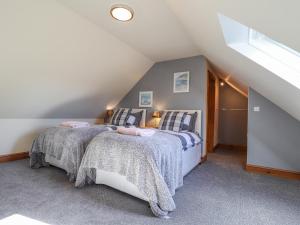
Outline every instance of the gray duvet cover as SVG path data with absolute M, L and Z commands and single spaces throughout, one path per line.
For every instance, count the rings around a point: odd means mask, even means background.
M 48 166 L 47 157 L 51 157 L 58 161 L 60 160 L 69 177 L 70 181 L 75 181 L 78 170 L 83 156 L 88 145 L 93 138 L 100 133 L 111 129 L 105 126 L 93 126 L 86 128 L 75 128 L 55 127 L 49 128 L 40 134 L 34 141 L 31 149 L 29 153 L 30 157 L 30 168 L 38 168 Z M 64 155 L 66 157 L 61 157 Z
M 137 186 L 140 192 L 149 199 L 152 212 L 159 217 L 167 217 L 169 212 L 175 210 L 176 207 L 172 197 L 175 193 L 175 190 L 183 185 L 182 162 L 182 158 L 183 150 L 181 141 L 178 137 L 162 132 L 156 132 L 152 137 L 144 137 L 124 135 L 113 132 L 105 132 L 96 136 L 90 143 L 82 160 L 78 173 L 75 185 L 77 187 L 81 187 L 88 183 L 92 183 L 96 181 L 96 173 L 97 169 L 113 172 L 125 176 L 127 180 Z

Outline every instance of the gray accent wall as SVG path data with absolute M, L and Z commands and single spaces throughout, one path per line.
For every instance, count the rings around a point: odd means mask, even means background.
M 220 86 L 219 89 L 219 141 L 218 139 L 219 144 L 233 145 L 240 146 L 247 146 L 247 129 L 248 99 L 244 96 L 228 85 L 226 83 L 224 86 Z
M 147 108 L 147 119 L 150 120 L 153 110 L 176 109 L 188 109 L 195 110 L 199 109 L 203 111 L 202 118 L 202 126 L 204 127 L 206 115 L 206 94 L 207 72 L 207 68 L 206 59 L 202 56 L 196 56 L 194 57 L 186 58 L 156 63 L 132 89 L 128 93 L 119 103 L 119 107 L 126 107 L 139 108 L 139 91 L 153 91 L 153 108 Z M 173 93 L 173 81 L 174 73 L 179 72 L 183 72 L 188 70 L 190 73 L 190 93 Z M 205 134 L 204 128 L 202 129 L 203 136 Z
M 252 89 L 249 89 L 248 130 L 248 151 L 247 164 L 286 170 L 300 172 L 300 122 L 270 101 Z M 254 107 L 260 107 L 260 111 L 254 113 Z

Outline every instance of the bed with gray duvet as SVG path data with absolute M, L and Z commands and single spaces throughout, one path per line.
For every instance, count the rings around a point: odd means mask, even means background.
M 80 187 L 93 183 L 106 185 L 112 187 L 148 202 L 154 215 L 161 218 L 169 218 L 168 213 L 175 210 L 176 206 L 173 198 L 175 191 L 183 185 L 183 177 L 188 174 L 191 170 L 201 162 L 202 152 L 202 139 L 199 132 L 191 132 L 187 130 L 175 131 L 168 129 L 164 129 L 165 124 L 172 126 L 177 124 L 181 127 L 180 121 L 183 121 L 187 113 L 174 112 L 170 113 L 166 112 L 162 119 L 167 121 L 166 123 L 162 121 L 159 129 L 155 129 L 156 132 L 151 136 L 130 135 L 123 134 L 120 130 L 105 132 L 98 135 L 91 141 L 82 160 L 77 176 L 75 186 Z M 201 130 L 201 121 L 199 116 L 196 123 L 196 130 Z M 201 110 L 194 111 L 187 111 L 201 115 Z
M 50 165 L 55 166 L 62 169 L 66 171 L 70 181 L 75 181 L 80 164 L 84 154 L 88 145 L 95 136 L 103 132 L 110 130 L 115 129 L 114 127 L 101 125 L 96 125 L 89 127 L 78 128 L 56 127 L 52 127 L 47 129 L 43 132 L 39 134 L 37 138 L 34 141 L 31 150 L 29 151 L 30 159 L 30 168 L 36 168 L 45 167 Z

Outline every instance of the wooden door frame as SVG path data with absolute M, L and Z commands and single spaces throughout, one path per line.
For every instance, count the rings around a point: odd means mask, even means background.
M 206 114 L 206 156 L 209 152 L 213 152 L 214 148 L 215 122 L 216 112 L 215 114 L 216 100 L 216 85 L 217 79 L 214 75 L 214 73 L 210 70 L 208 70 L 207 73 L 207 90 L 206 107 L 207 105 Z M 210 85 L 210 81 L 213 80 L 214 80 L 214 86 Z M 211 123 L 210 120 L 211 113 L 213 113 L 213 118 Z M 213 112 L 212 112 L 211 111 L 211 104 L 214 104 L 213 108 Z M 212 88 L 214 91 L 213 97 L 211 94 Z

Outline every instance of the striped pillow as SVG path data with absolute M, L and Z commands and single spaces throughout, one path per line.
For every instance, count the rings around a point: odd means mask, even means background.
M 114 114 L 111 121 L 111 124 L 117 126 L 122 126 L 126 125 L 126 122 L 131 112 L 131 109 L 127 109 L 121 108 L 117 110 Z
M 166 112 L 164 112 L 159 125 L 159 129 L 162 130 L 169 130 L 178 132 L 181 131 L 182 124 L 187 114 L 187 112 L 168 111 Z

